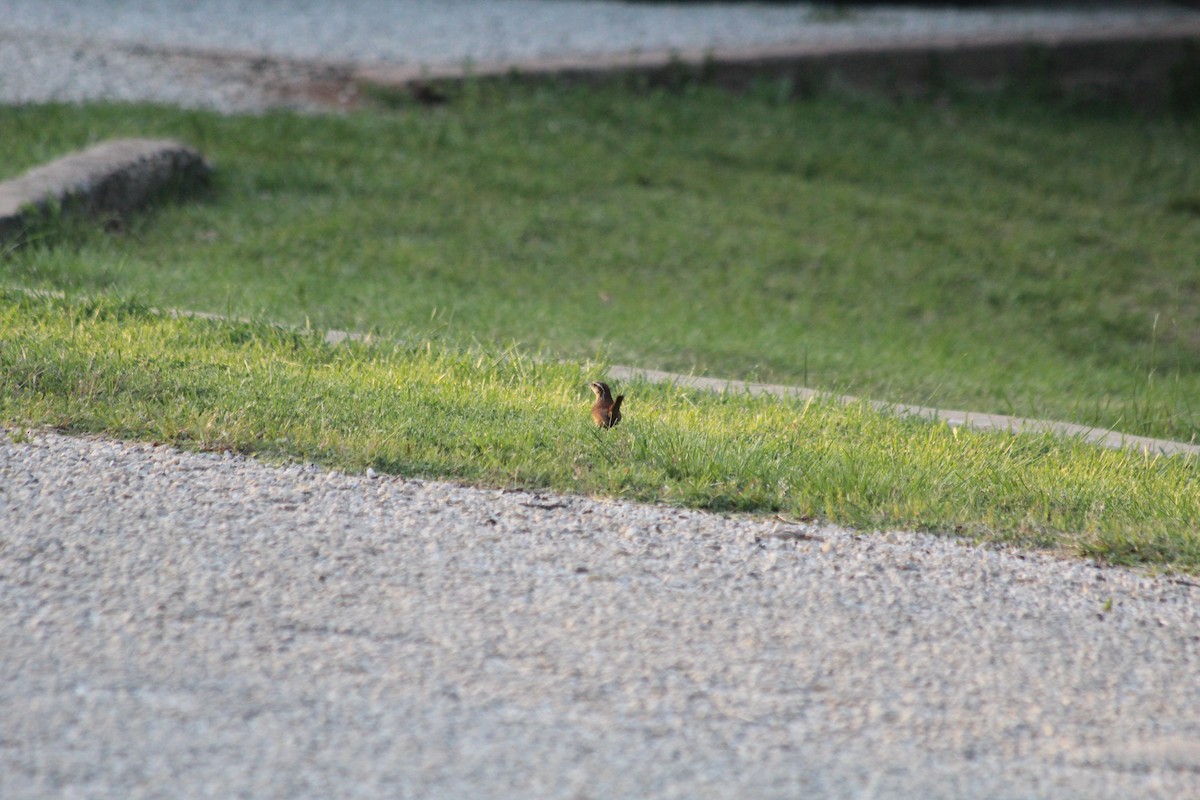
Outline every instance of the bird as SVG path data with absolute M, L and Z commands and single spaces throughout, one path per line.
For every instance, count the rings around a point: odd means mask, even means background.
M 449 101 L 449 96 L 434 85 L 428 83 L 420 82 L 412 86 L 412 96 L 420 103 L 430 106 L 434 106 L 441 105 Z
M 608 384 L 598 381 L 592 381 L 590 387 L 596 396 L 596 400 L 592 408 L 592 417 L 596 424 L 603 428 L 610 428 L 616 425 L 621 419 L 620 406 L 625 396 L 619 395 L 614 399 Z

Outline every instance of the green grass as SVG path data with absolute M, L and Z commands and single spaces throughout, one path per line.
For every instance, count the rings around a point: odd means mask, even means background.
M 404 106 L 342 117 L 277 114 L 233 117 L 142 106 L 0 107 L 0 168 L 11 173 L 93 141 L 117 135 L 170 135 L 199 146 L 219 167 L 214 185 L 201 201 L 172 205 L 113 234 L 85 225 L 4 258 L 4 284 L 116 293 L 157 304 L 450 343 L 498 342 L 562 356 L 815 386 L 883 400 L 1070 420 L 1140 434 L 1192 440 L 1200 429 L 1200 249 L 1200 118 L 1059 105 L 1002 96 L 902 103 L 830 96 L 780 104 L 770 85 L 742 97 L 694 85 L 677 92 L 496 83 L 469 87 L 445 107 Z
M 816 515 L 862 527 L 893 526 L 958 533 L 981 540 L 1053 547 L 1117 562 L 1200 567 L 1200 489 L 1195 458 L 1154 458 L 1096 447 L 1060 437 L 979 433 L 880 414 L 865 406 L 698 393 L 650 383 L 627 386 L 626 420 L 614 430 L 598 431 L 590 422 L 586 379 L 603 373 L 597 364 L 555 362 L 491 348 L 454 349 L 435 342 L 325 344 L 319 335 L 265 325 L 176 318 L 116 299 L 56 299 L 0 290 L 0 418 L 16 425 L 51 425 L 67 431 L 97 431 L 203 449 L 229 449 L 271 459 L 301 458 L 340 468 L 459 478 L 484 485 L 535 487 L 683 504 L 723 511 L 771 511 L 794 517 Z
M 626 421 L 610 432 L 590 427 L 586 383 L 611 362 L 809 385 L 884 400 L 1063 419 L 1190 441 L 1200 429 L 1200 278 L 1200 120 L 1058 105 L 1000 96 L 906 103 L 828 96 L 781 104 L 772 86 L 741 97 L 689 84 L 676 92 L 498 82 L 469 86 L 443 108 L 410 105 L 343 116 L 225 116 L 145 106 L 0 106 L 0 170 L 9 175 L 93 141 L 120 135 L 172 135 L 198 146 L 219 168 L 203 195 L 120 223 L 52 219 L 34 231 L 33 244 L 0 255 L 0 420 L 10 426 L 42 425 L 359 469 L 607 495 L 715 509 L 821 517 L 864 528 L 897 526 L 1069 551 L 1115 562 L 1200 568 L 1200 498 L 1196 458 L 1152 458 L 1051 436 L 983 434 L 881 414 L 865 406 L 698 393 L 642 383 L 627 385 Z M 294 326 L 173 319 L 150 306 L 203 310 Z M 372 342 L 326 346 L 306 327 L 373 331 Z M 35 298 L 26 289 L 65 290 L 67 299 Z

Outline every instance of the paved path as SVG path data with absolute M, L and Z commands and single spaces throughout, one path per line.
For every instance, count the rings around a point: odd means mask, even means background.
M 1006 8 L 904 8 L 869 4 L 846 11 L 815 3 L 629 3 L 604 0 L 351 0 L 335 3 L 312 0 L 105 0 L 6 0 L 0 19 L 0 102 L 97 99 L 148 100 L 229 110 L 252 110 L 277 103 L 311 108 L 353 102 L 356 73 L 384 76 L 473 65 L 531 64 L 552 60 L 571 62 L 637 58 L 659 59 L 662 53 L 893 46 L 916 42 L 1070 36 L 1086 32 L 1200 27 L 1200 11 L 1162 0 L 1125 3 L 1021 4 Z
M 0 798 L 136 797 L 963 798 L 1182 798 L 1200 795 L 1200 586 L 1078 562 L 978 548 L 927 536 L 875 534 L 575 498 L 464 489 L 443 483 L 347 476 L 301 465 L 274 469 L 249 460 L 50 434 L 0 444 Z

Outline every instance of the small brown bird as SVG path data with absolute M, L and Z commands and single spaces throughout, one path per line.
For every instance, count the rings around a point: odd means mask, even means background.
M 592 408 L 592 417 L 597 425 L 604 428 L 610 428 L 616 425 L 621 419 L 620 406 L 625 396 L 619 395 L 614 399 L 609 386 L 603 382 L 596 381 L 589 384 L 596 396 L 596 400 Z

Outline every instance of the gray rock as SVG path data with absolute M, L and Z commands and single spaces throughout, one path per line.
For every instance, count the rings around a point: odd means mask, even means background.
M 136 210 L 163 193 L 190 189 L 204 183 L 212 169 L 198 152 L 176 141 L 145 139 L 120 139 L 102 143 L 33 169 L 16 178 L 0 183 L 0 241 L 19 237 L 40 214 L 58 210 L 86 214 L 109 213 L 122 215 Z

